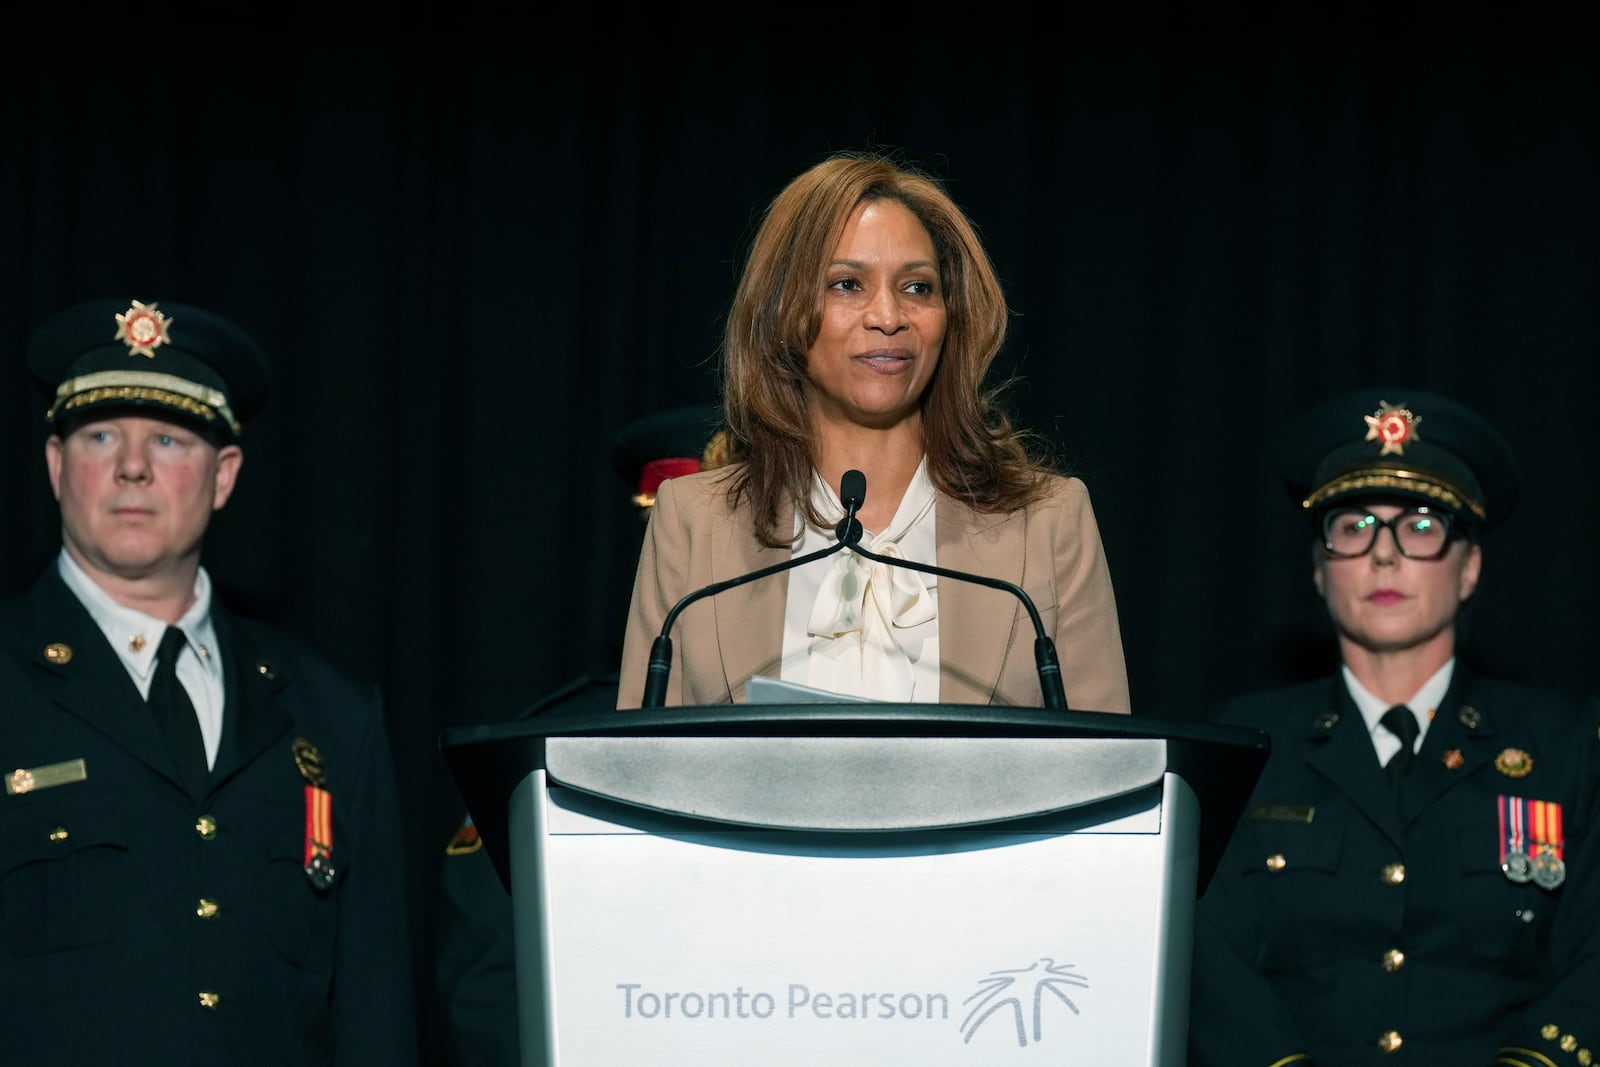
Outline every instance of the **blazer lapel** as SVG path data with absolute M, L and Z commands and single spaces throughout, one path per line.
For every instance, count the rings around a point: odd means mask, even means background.
M 718 647 L 721 653 L 724 677 L 730 702 L 743 702 L 745 682 L 756 673 L 776 677 L 781 669 L 788 577 L 786 572 L 732 588 L 712 599 Z M 773 548 L 762 545 L 745 523 L 720 522 L 713 525 L 713 581 L 722 581 L 785 561 L 793 552 L 787 545 Z M 779 529 L 788 529 L 793 521 L 792 508 L 779 515 Z
M 939 619 L 940 701 L 948 704 L 985 705 L 992 703 L 1022 605 L 1008 593 L 972 583 L 940 577 L 937 582 Z M 936 500 L 936 547 L 939 567 L 1020 583 L 1022 576 L 1025 519 L 1020 511 L 1007 515 L 983 515 L 941 493 Z
M 51 566 L 33 587 L 31 598 L 35 629 L 30 658 L 46 678 L 42 687 L 59 707 L 87 723 L 178 788 L 184 788 L 162 735 L 121 660 L 114 653 L 100 628 Z
M 1471 692 L 1470 675 L 1458 659 L 1451 685 L 1425 736 L 1416 761 L 1408 771 L 1402 793 L 1402 822 L 1408 825 L 1446 793 L 1492 759 L 1496 753 L 1495 732 L 1487 709 L 1470 702 Z
M 1308 747 L 1307 763 L 1350 799 L 1352 804 L 1386 835 L 1398 843 L 1400 836 L 1399 802 L 1377 759 L 1365 721 L 1347 693 L 1341 677 L 1333 677 L 1324 707 L 1313 715 L 1305 736 Z
M 210 782 L 213 790 L 257 757 L 291 728 L 294 718 L 283 705 L 282 695 L 288 683 L 278 664 L 252 641 L 246 629 L 214 605 L 213 620 L 223 650 L 225 678 L 225 706 L 223 734 Z

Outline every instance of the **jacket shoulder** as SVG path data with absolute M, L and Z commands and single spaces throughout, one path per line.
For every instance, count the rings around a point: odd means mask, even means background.
M 1292 686 L 1246 694 L 1227 699 L 1218 704 L 1208 717 L 1214 722 L 1245 726 L 1271 731 L 1284 729 L 1291 721 L 1298 723 L 1305 715 L 1320 709 L 1329 702 L 1331 679 L 1322 678 Z
M 228 634 L 229 653 L 238 657 L 240 671 L 254 671 L 270 677 L 277 676 L 292 684 L 307 684 L 318 691 L 343 700 L 370 702 L 376 698 L 376 686 L 335 663 L 292 632 L 270 623 L 218 609 L 216 615 Z
M 1477 705 L 1497 725 L 1519 725 L 1570 736 L 1574 731 L 1583 734 L 1585 740 L 1594 740 L 1600 731 L 1600 701 L 1593 697 L 1582 698 L 1565 693 L 1526 684 L 1473 676 L 1463 695 L 1464 701 Z

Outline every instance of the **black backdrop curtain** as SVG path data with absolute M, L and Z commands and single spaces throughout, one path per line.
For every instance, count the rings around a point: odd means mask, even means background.
M 241 491 L 213 527 L 207 562 L 229 602 L 296 631 L 385 690 L 409 833 L 425 1047 L 442 1054 L 429 980 L 437 863 L 460 805 L 435 747 L 442 726 L 505 718 L 581 673 L 614 670 L 640 533 L 608 449 L 624 423 L 669 406 L 713 400 L 719 323 L 759 208 L 790 177 L 832 149 L 891 145 L 943 178 L 987 238 L 1016 314 L 996 378 L 1016 376 L 1010 406 L 1091 486 L 1118 591 L 1135 705 L 1140 714 L 1192 718 L 1217 697 L 1325 671 L 1333 643 L 1308 579 L 1307 530 L 1279 488 L 1274 441 L 1292 415 L 1336 389 L 1388 382 L 1450 392 L 1490 415 L 1520 451 L 1526 482 L 1518 517 L 1491 537 L 1466 652 L 1481 667 L 1575 692 L 1597 691 L 1595 403 L 1600 325 L 1600 68 L 1593 5 L 1530 5 L 1479 17 L 1456 5 L 1386 5 L 1302 14 L 1078 8 L 772 7 L 730 18 L 617 8 L 585 14 L 426 8 L 373 21 L 335 14 L 194 15 L 181 8 L 10 10 L 0 161 L 0 325 L 7 354 L 0 400 L 0 585 L 20 590 L 56 551 L 57 530 L 41 459 L 41 406 L 21 357 L 31 327 L 68 302 L 109 295 L 198 303 L 229 313 L 259 337 L 275 361 L 275 393 L 248 435 Z

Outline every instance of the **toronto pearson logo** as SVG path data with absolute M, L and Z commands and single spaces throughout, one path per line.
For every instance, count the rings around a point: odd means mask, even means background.
M 994 971 L 980 981 L 978 990 L 963 1001 L 963 1005 L 973 1005 L 961 1025 L 964 1043 L 970 1044 L 977 1031 L 997 1015 L 1014 1023 L 1018 1047 L 1026 1047 L 1029 1042 L 1028 1022 L 1031 1014 L 1031 1038 L 1035 1044 L 1043 1040 L 1043 1022 L 1047 1003 L 1060 1002 L 1076 1016 L 1081 1012 L 1067 991 L 1072 988 L 1088 989 L 1088 978 L 1073 972 L 1074 964 L 1057 965 L 1052 957 L 1044 957 L 1024 967 Z
M 819 987 L 810 982 L 791 981 L 767 986 L 699 989 L 652 988 L 641 982 L 615 982 L 621 1019 L 672 1026 L 761 1026 L 771 1021 L 787 1021 L 806 1025 L 929 1026 L 955 1039 L 950 1027 L 958 994 L 935 988 L 889 991 L 835 985 Z M 1058 964 L 1055 957 L 1040 957 L 1025 965 L 991 970 L 973 984 L 977 987 L 958 1006 L 967 1013 L 955 1029 L 966 1046 L 976 1049 L 1007 1047 L 1014 1033 L 1018 1049 L 1043 1043 L 1047 1024 L 1055 1034 L 1068 1011 L 1074 1018 L 1083 1015 L 1074 992 L 1091 988 L 1089 979 L 1072 963 Z

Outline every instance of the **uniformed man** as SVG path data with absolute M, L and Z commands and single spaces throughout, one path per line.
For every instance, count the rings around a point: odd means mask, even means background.
M 1457 619 L 1477 585 L 1486 554 L 1479 538 L 1509 516 L 1519 488 L 1516 466 L 1507 441 L 1481 417 L 1452 400 L 1416 390 L 1380 389 L 1340 396 L 1307 416 L 1296 429 L 1287 480 L 1294 503 L 1312 520 L 1312 580 L 1333 621 L 1343 666 L 1335 678 L 1231 702 L 1223 719 L 1271 731 L 1273 753 L 1198 912 L 1192 1021 L 1192 1066 L 1504 1064 L 1508 1067 L 1588 1067 L 1600 1049 L 1600 708 L 1553 693 L 1474 676 L 1457 656 Z
M 511 901 L 468 815 L 445 847 L 436 978 L 437 989 L 447 1015 L 453 1060 L 464 1067 L 514 1067 L 520 1062 Z M 687 406 L 652 414 L 626 426 L 612 442 L 612 468 L 631 490 L 634 508 L 644 526 L 660 483 L 668 478 L 720 465 L 727 460 L 725 436 L 714 432 L 719 414 L 714 406 Z M 613 671 L 580 676 L 523 711 L 523 717 L 550 712 L 610 712 L 616 708 L 618 675 Z
M 61 519 L 62 551 L 25 597 L 0 605 L 0 754 L 6 779 L 0 810 L 0 981 L 6 1060 L 21 1064 L 300 1065 L 413 1063 L 416 1031 L 394 782 L 379 696 L 279 630 L 236 616 L 220 604 L 200 559 L 202 535 L 238 483 L 243 424 L 265 400 L 269 378 L 260 349 L 237 325 L 212 312 L 175 303 L 124 299 L 73 306 L 38 329 L 28 346 L 29 367 L 50 396 L 44 457 Z

